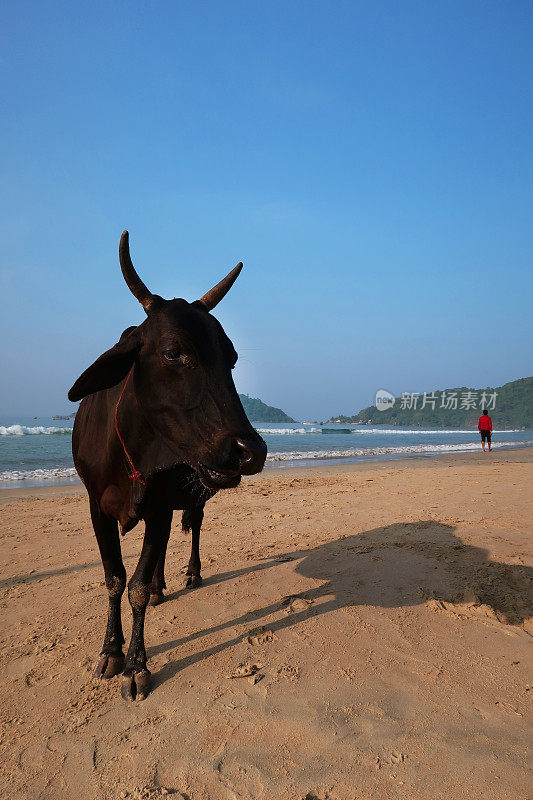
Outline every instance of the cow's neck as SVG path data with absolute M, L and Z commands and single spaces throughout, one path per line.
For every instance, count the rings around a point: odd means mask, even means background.
M 119 431 L 116 435 L 116 444 L 123 451 L 131 482 L 136 488 L 135 495 L 140 497 L 144 494 L 144 490 L 149 486 L 155 475 L 163 471 L 174 468 L 183 463 L 178 454 L 171 448 L 163 435 L 149 421 L 144 413 L 135 393 L 132 380 L 132 385 L 128 385 L 122 395 L 116 415 L 116 427 Z

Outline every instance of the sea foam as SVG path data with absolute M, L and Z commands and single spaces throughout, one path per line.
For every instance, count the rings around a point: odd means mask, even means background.
M 290 435 L 297 434 L 320 433 L 322 428 L 311 428 L 307 429 L 301 428 L 256 428 L 256 431 L 261 434 L 272 435 Z
M 467 434 L 478 434 L 477 429 L 421 429 L 417 428 L 413 429 L 393 428 L 389 429 L 361 427 L 353 428 L 352 433 L 365 434 L 378 434 L 417 435 Z M 492 433 L 512 433 L 519 432 L 520 429 L 495 430 Z
M 43 435 L 59 435 L 64 434 L 68 435 L 72 434 L 72 427 L 38 426 L 33 427 L 17 424 L 9 426 L 0 426 L 0 435 L 5 436 Z
M 41 469 L 27 470 L 10 470 L 0 471 L 0 482 L 4 481 L 43 480 L 48 480 L 77 477 L 75 468 L 66 467 L 64 468 Z
M 435 453 L 481 451 L 480 443 L 466 443 L 462 444 L 414 445 L 399 447 L 354 448 L 339 450 L 327 450 L 280 452 L 272 452 L 267 455 L 267 461 L 285 461 L 338 459 L 369 456 Z M 493 442 L 492 449 L 509 447 L 514 448 L 533 445 L 533 441 L 515 442 Z
M 477 429 L 426 429 L 380 428 L 359 426 L 349 430 L 349 433 L 355 434 L 404 435 L 416 435 L 477 434 Z M 323 428 L 317 427 L 311 427 L 309 428 L 256 428 L 257 432 L 263 435 L 292 435 L 316 433 L 321 433 Z M 494 430 L 493 433 L 512 433 L 519 432 L 520 429 L 510 429 L 506 430 Z M 339 429 L 339 435 L 346 435 L 346 429 Z M 331 427 L 327 429 L 330 434 L 334 434 L 336 429 Z

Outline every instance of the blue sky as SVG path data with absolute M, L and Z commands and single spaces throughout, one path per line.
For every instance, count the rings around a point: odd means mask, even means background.
M 354 412 L 371 403 L 377 387 L 397 393 L 455 386 L 497 385 L 531 373 L 532 239 L 533 6 L 530 1 L 262 2 L 75 3 L 4 3 L 0 18 L 2 93 L 7 116 L 1 130 L 0 292 L 2 297 L 1 414 L 59 413 L 70 407 L 65 393 L 79 373 L 144 314 L 122 281 L 116 253 L 121 230 L 129 228 L 134 262 L 152 292 L 191 299 L 200 296 L 240 259 L 246 268 L 217 313 L 241 355 L 235 377 L 238 388 L 304 419 Z

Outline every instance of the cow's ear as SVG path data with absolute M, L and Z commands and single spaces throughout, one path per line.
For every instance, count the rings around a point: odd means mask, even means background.
M 133 365 L 141 345 L 135 328 L 130 334 L 125 331 L 119 342 L 112 348 L 103 354 L 89 367 L 84 371 L 74 384 L 68 393 L 68 400 L 75 402 L 90 394 L 114 386 L 125 377 Z

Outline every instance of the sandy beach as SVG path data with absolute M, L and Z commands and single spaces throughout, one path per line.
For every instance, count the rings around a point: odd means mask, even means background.
M 527 799 L 530 795 L 527 748 L 531 735 L 532 562 L 531 557 L 533 447 L 517 451 L 324 468 L 271 471 L 245 481 L 238 489 L 220 493 L 208 504 L 202 534 L 203 587 L 192 592 L 182 589 L 190 542 L 175 514 L 167 561 L 167 602 L 148 611 L 146 641 L 155 690 L 143 703 L 125 703 L 120 696 L 120 678 L 100 682 L 91 674 L 104 634 L 108 598 L 84 492 L 77 486 L 0 492 L 1 605 L 2 609 L 0 794 L 11 800 L 103 800 L 174 797 L 189 800 L 392 800 Z M 140 551 L 142 525 L 121 540 L 129 576 Z M 132 616 L 125 599 L 123 617 L 127 640 Z

